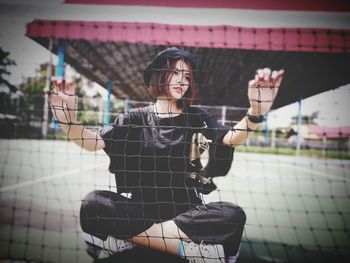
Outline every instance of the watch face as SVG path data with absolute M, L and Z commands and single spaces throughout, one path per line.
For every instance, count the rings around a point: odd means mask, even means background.
M 265 115 L 261 115 L 257 116 L 246 114 L 249 120 L 254 123 L 262 123 L 265 119 Z

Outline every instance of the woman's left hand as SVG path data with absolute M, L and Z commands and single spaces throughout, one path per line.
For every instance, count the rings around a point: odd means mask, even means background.
M 248 96 L 250 103 L 250 107 L 248 111 L 249 114 L 257 116 L 260 115 L 265 115 L 270 109 L 276 97 L 284 75 L 284 70 L 275 70 L 273 71 L 269 68 L 265 68 L 263 69 L 258 69 L 256 73 L 255 78 L 249 82 L 248 92 Z

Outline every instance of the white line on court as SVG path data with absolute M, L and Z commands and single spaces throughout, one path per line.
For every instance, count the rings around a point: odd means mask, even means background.
M 105 168 L 108 164 L 100 164 L 98 165 L 92 165 L 85 167 L 81 169 L 74 169 L 69 171 L 61 172 L 48 176 L 47 176 L 33 180 L 29 180 L 24 182 L 12 185 L 7 186 L 0 188 L 0 192 L 5 192 L 32 185 L 40 183 L 54 179 L 59 178 L 78 173 L 100 167 L 104 166 Z
M 332 180 L 337 181 L 350 182 L 350 178 L 342 177 L 343 176 L 338 176 L 323 172 L 315 170 L 311 168 L 305 168 L 300 165 L 293 163 L 280 162 L 277 164 L 274 162 L 264 162 L 263 165 L 266 166 L 272 166 L 277 168 L 280 166 L 288 167 L 289 168 L 293 168 L 290 170 L 298 170 L 307 173 L 320 176 Z M 239 166 L 235 166 L 235 176 L 240 176 L 238 175 L 244 176 L 248 175 L 245 173 L 246 169 L 245 167 L 241 168 L 243 172 L 237 172 Z M 250 174 L 250 177 L 260 178 L 265 180 L 265 179 L 261 177 L 261 175 L 254 172 L 254 174 Z M 252 169 L 251 172 L 253 172 Z
M 336 176 L 329 174 L 318 171 L 311 169 L 309 169 L 294 165 L 286 163 L 280 163 L 279 165 L 291 167 L 295 170 L 297 170 L 310 173 L 316 175 L 330 179 L 334 180 L 350 182 L 350 179 L 343 177 Z

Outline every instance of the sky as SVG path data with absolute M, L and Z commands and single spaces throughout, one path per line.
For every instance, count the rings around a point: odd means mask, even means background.
M 241 26 L 265 27 L 272 26 L 282 15 L 282 21 L 290 26 L 304 27 L 311 27 L 316 25 L 321 27 L 350 28 L 350 14 L 346 14 L 330 19 L 326 13 L 311 14 L 306 16 L 298 13 L 297 17 L 289 12 L 278 14 L 267 11 L 256 13 L 248 10 L 244 11 L 230 10 L 231 13 L 224 9 L 214 10 L 205 9 L 200 11 L 208 15 L 195 16 L 195 9 L 188 11 L 180 8 L 172 11 L 170 17 L 167 8 L 151 7 L 144 8 L 136 7 L 117 7 L 113 6 L 95 7 L 79 5 L 62 5 L 60 0 L 0 0 L 0 46 L 11 53 L 11 58 L 15 60 L 17 65 L 9 68 L 11 74 L 8 80 L 14 84 L 20 83 L 24 78 L 35 75 L 40 64 L 49 60 L 49 51 L 25 36 L 25 25 L 35 19 L 85 20 L 90 19 L 98 21 L 134 21 L 137 16 L 137 21 L 144 22 L 154 22 L 191 24 L 227 24 Z M 323 126 L 350 126 L 349 106 L 350 92 L 350 83 L 341 87 L 329 87 L 330 91 L 302 100 L 302 114 L 307 115 L 317 111 L 319 112 L 317 123 Z M 295 103 L 269 113 L 268 127 L 281 127 L 289 125 L 291 117 L 296 115 L 298 111 L 298 105 Z M 260 16 L 261 19 L 246 20 L 250 15 Z M 57 63 L 56 56 L 53 56 L 53 64 Z
M 350 84 L 345 85 L 302 100 L 301 105 L 301 111 L 302 115 L 310 115 L 315 112 L 319 112 L 318 117 L 316 120 L 317 124 L 324 127 L 335 127 L 350 126 L 350 115 L 349 113 L 350 109 L 349 105 L 350 93 Z M 268 120 L 268 127 L 273 128 L 288 126 L 292 117 L 297 115 L 299 106 L 297 102 L 291 104 L 270 112 Z M 284 88 L 282 84 L 280 88 Z

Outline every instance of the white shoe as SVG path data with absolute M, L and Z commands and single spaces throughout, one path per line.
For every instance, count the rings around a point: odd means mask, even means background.
M 225 258 L 224 249 L 222 245 L 218 244 L 213 245 L 209 244 L 197 244 L 193 242 L 182 242 L 183 246 L 183 252 L 186 259 L 191 263 L 212 263 L 225 262 Z
M 86 233 L 82 233 L 83 237 L 85 240 L 87 242 L 101 248 L 103 250 L 107 251 L 111 254 L 119 253 L 124 251 L 127 250 L 134 248 L 136 245 L 128 241 L 114 238 L 115 237 L 110 236 L 104 241 L 96 237 Z
M 237 260 L 239 256 L 239 250 L 238 250 L 235 256 L 229 256 L 225 258 L 225 263 L 235 263 Z

